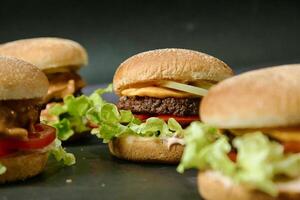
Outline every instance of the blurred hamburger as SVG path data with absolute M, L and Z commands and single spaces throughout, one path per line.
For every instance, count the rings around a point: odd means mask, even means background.
M 41 109 L 40 100 L 47 92 L 48 86 L 48 82 L 46 77 L 39 69 L 28 63 L 17 59 L 4 57 L 0 56 L 0 110 L 1 114 L 0 127 L 0 183 L 26 179 L 40 173 L 44 168 L 48 159 L 48 153 L 56 137 L 55 129 L 49 126 L 39 123 L 39 116 Z
M 175 119 L 180 125 L 184 127 L 188 125 L 193 121 L 199 120 L 198 112 L 201 99 L 207 92 L 207 89 L 218 82 L 233 75 L 232 70 L 222 61 L 209 55 L 195 51 L 183 49 L 161 49 L 141 53 L 131 57 L 123 62 L 119 67 L 114 75 L 113 84 L 115 93 L 120 96 L 117 106 L 119 110 L 130 110 L 136 118 L 147 122 L 142 128 L 149 127 L 148 131 L 140 131 L 141 133 L 151 131 L 151 127 L 161 123 L 154 118 L 161 119 L 169 123 L 169 119 Z M 109 147 L 112 154 L 120 158 L 137 161 L 152 162 L 178 163 L 181 157 L 183 149 L 183 136 L 168 136 L 163 139 L 160 137 L 162 129 L 150 137 L 144 137 L 140 135 L 124 135 L 116 137 L 109 142 Z
M 47 111 L 55 104 L 52 103 L 62 103 L 64 97 L 71 95 L 78 96 L 82 94 L 81 90 L 85 85 L 85 83 L 78 73 L 79 69 L 87 64 L 88 60 L 87 52 L 81 45 L 74 41 L 68 39 L 44 37 L 45 38 L 40 38 L 24 39 L 10 42 L 0 45 L 0 55 L 6 56 L 10 56 L 18 58 L 33 64 L 40 68 L 46 75 L 49 81 L 49 86 L 47 94 L 43 97 L 42 102 L 46 107 L 46 109 L 42 111 L 41 120 L 50 123 L 59 120 Z
M 87 54 L 85 49 L 81 45 L 74 41 L 66 39 L 56 38 L 40 38 L 24 39 L 10 42 L 0 45 L 0 55 L 6 56 L 10 56 L 18 58 L 33 64 L 38 67 L 48 76 L 49 84 L 48 94 L 43 98 L 46 103 L 54 101 L 61 101 L 66 95 L 73 94 L 80 94 L 82 89 L 85 85 L 85 83 L 77 72 L 81 67 L 87 64 Z
M 201 118 L 206 125 L 198 123 L 192 124 L 187 131 L 189 135 L 187 145 L 178 171 L 192 167 L 200 169 L 198 180 L 200 193 L 206 199 L 259 199 L 263 200 L 282 199 L 300 199 L 300 193 L 300 109 L 300 64 L 274 67 L 252 71 L 223 81 L 211 89 L 202 101 L 200 111 Z M 217 127 L 219 131 L 208 126 Z

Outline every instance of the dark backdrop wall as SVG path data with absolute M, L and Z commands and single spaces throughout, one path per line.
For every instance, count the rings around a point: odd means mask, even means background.
M 15 0 L 1 0 L 0 13 L 0 43 L 18 39 L 43 36 L 53 36 L 69 38 L 78 41 L 87 48 L 90 58 L 89 66 L 81 71 L 82 75 L 87 79 L 90 84 L 107 82 L 111 81 L 114 71 L 124 59 L 139 52 L 157 48 L 176 47 L 192 49 L 202 51 L 215 56 L 221 59 L 234 68 L 237 73 L 264 66 L 300 62 L 300 1 L 276 0 L 255 0 L 233 1 L 229 0 L 219 1 L 214 0 L 206 1 L 186 1 L 182 0 L 164 1 L 144 1 L 140 0 L 132 1 L 113 0 L 109 1 L 94 1 L 34 0 L 19 1 Z

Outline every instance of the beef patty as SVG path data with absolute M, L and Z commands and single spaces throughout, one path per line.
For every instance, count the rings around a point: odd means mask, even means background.
M 124 110 L 130 110 L 136 114 L 151 114 L 151 115 L 155 114 L 160 115 L 165 114 L 169 115 L 184 116 L 198 115 L 199 108 L 200 98 L 177 98 L 169 97 L 161 99 L 160 98 L 146 97 L 134 96 L 132 97 L 122 96 L 119 100 L 117 107 Z
M 35 100 L 12 100 L 0 101 L 0 138 L 3 136 L 8 136 L 12 135 L 21 136 L 27 135 L 27 130 L 33 130 L 33 125 L 38 122 L 39 122 L 39 117 L 41 109 L 41 105 L 38 102 L 41 100 L 37 99 Z

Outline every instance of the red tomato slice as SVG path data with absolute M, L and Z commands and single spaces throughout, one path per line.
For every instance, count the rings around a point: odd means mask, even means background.
M 164 120 L 164 121 L 168 121 L 169 118 L 173 118 L 179 123 L 185 125 L 191 123 L 191 122 L 199 120 L 199 117 L 195 115 L 196 116 L 181 116 L 169 115 L 165 115 L 151 116 L 143 114 L 138 114 L 134 116 L 143 121 L 150 117 L 157 117 Z
M 237 153 L 233 151 L 232 151 L 228 153 L 228 157 L 229 157 L 231 161 L 236 162 L 237 157 Z
M 194 121 L 200 120 L 199 119 L 199 117 L 197 116 L 182 116 L 166 115 L 160 115 L 156 117 L 163 119 L 165 121 L 166 121 L 170 118 L 174 118 L 175 120 L 181 124 L 188 124 Z
M 16 150 L 6 149 L 5 149 L 1 147 L 0 148 L 0 158 L 9 154 L 16 152 Z
M 3 156 L 16 151 L 19 150 L 28 150 L 41 149 L 49 145 L 55 140 L 56 136 L 56 132 L 55 128 L 52 127 L 47 125 L 42 124 L 39 124 L 35 125 L 35 131 L 31 133 L 28 134 L 28 138 L 23 140 L 12 138 L 10 138 L 0 139 L 0 156 Z
M 143 114 L 134 114 L 134 116 L 142 121 L 144 121 L 148 118 L 151 117 L 151 116 Z
M 19 140 L 17 144 L 18 148 L 21 149 L 38 149 L 46 147 L 54 141 L 56 137 L 56 132 L 55 128 L 52 127 L 47 125 L 42 124 L 39 124 L 35 125 L 35 132 L 29 134 L 28 140 Z
M 283 144 L 284 148 L 284 152 L 287 153 L 299 153 L 300 151 L 300 142 L 284 142 Z

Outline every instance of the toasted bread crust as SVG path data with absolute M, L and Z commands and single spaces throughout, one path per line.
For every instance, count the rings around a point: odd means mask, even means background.
M 124 137 L 115 138 L 109 142 L 109 149 L 111 154 L 121 159 L 129 160 L 139 162 L 157 163 L 178 164 L 180 161 L 183 152 L 184 146 L 179 144 L 173 144 L 169 149 L 165 141 L 161 139 L 155 138 L 144 138 L 136 136 L 122 136 Z
M 82 66 L 86 65 L 88 61 L 87 51 L 78 43 L 74 41 L 66 39 L 58 38 L 44 37 L 39 38 L 35 38 L 18 40 L 10 42 L 0 45 L 0 55 L 9 56 L 15 57 L 26 61 L 35 65 L 45 72 L 51 71 L 52 73 L 56 70 L 60 71 L 62 67 L 63 68 L 67 68 L 71 70 L 76 70 Z
M 42 71 L 33 65 L 24 61 L 15 58 L 9 57 L 0 56 L 0 100 L 13 100 L 28 99 L 41 98 L 47 94 L 49 83 L 47 78 Z
M 300 193 L 291 192 L 283 191 L 279 191 L 279 195 L 277 197 L 273 197 L 260 191 L 252 190 L 247 189 L 241 185 L 233 184 L 235 183 L 230 182 L 224 177 L 222 175 L 216 174 L 216 172 L 209 171 L 207 172 L 199 172 L 198 177 L 198 189 L 201 195 L 204 199 L 211 200 L 296 200 L 300 199 Z
M 251 71 L 228 79 L 223 81 L 210 89 L 207 95 L 202 100 L 200 108 L 200 115 L 203 122 L 222 128 L 232 129 L 245 128 L 287 127 L 300 125 L 300 64 L 293 65 L 289 65 L 274 67 Z
M 28 153 L 24 154 L 19 154 L 2 158 L 0 160 L 1 164 L 5 166 L 7 170 L 4 174 L 0 175 L 0 183 L 13 182 L 13 181 L 24 180 L 28 178 L 32 177 L 42 172 L 44 169 L 46 165 L 48 158 L 48 153 Z
M 201 80 L 205 80 L 218 82 L 233 75 L 233 72 L 230 67 L 220 60 L 212 56 L 200 52 L 184 49 L 159 49 L 141 53 L 133 56 L 124 61 L 117 70 L 114 76 L 113 83 L 115 92 L 120 95 L 122 90 L 135 86 L 151 84 L 157 84 L 158 81 L 166 80 L 179 81 L 177 82 L 190 83 Z

